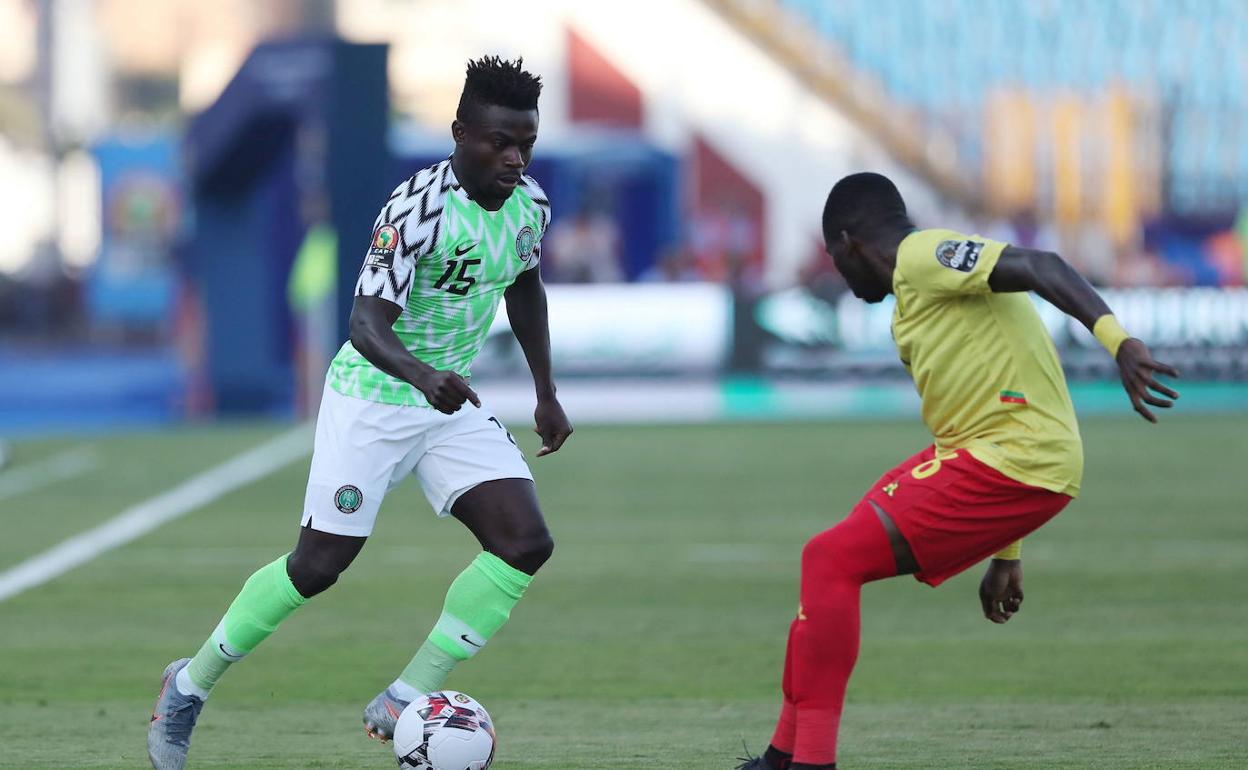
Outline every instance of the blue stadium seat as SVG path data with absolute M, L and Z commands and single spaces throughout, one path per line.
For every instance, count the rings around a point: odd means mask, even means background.
M 877 77 L 893 97 L 929 112 L 928 118 L 949 126 L 971 158 L 980 156 L 983 100 L 996 88 L 1018 84 L 1041 94 L 1070 89 L 1092 94 L 1121 82 L 1135 93 L 1160 100 L 1171 124 L 1165 163 L 1175 209 L 1227 205 L 1227 195 L 1245 195 L 1248 151 L 1248 3 L 1237 0 L 1059 0 L 1024 2 L 995 0 L 780 0 L 789 10 L 809 20 L 815 30 L 845 53 L 856 67 Z

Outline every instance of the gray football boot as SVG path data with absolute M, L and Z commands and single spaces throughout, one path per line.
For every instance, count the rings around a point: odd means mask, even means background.
M 191 662 L 189 657 L 173 661 L 164 671 L 161 689 L 151 719 L 147 741 L 150 762 L 155 770 L 180 770 L 184 767 L 189 747 L 190 737 L 204 703 L 200 697 L 180 694 L 174 681 L 175 675 Z
M 364 709 L 363 720 L 366 733 L 371 737 L 386 742 L 393 739 L 396 724 L 402 712 L 411 703 L 394 694 L 388 686 L 384 691 L 377 695 Z

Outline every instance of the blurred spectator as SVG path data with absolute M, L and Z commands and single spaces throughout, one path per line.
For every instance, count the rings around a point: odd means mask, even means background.
M 307 231 L 293 263 L 287 286 L 287 296 L 296 328 L 296 413 L 307 416 L 313 415 L 318 403 L 324 374 L 336 350 L 336 267 L 338 251 L 338 237 L 330 218 L 328 201 L 324 193 L 306 192 L 301 201 L 301 217 Z
M 1010 223 L 1012 231 L 1010 241 L 1014 245 L 1024 248 L 1035 248 L 1039 240 L 1040 230 L 1034 210 L 1026 207 L 1017 211 L 1011 218 Z
M 1234 229 L 1240 245 L 1241 261 L 1241 284 L 1248 284 L 1248 205 L 1245 205 L 1240 211 L 1235 224 Z
M 1113 285 L 1130 288 L 1175 285 L 1179 278 L 1171 272 L 1158 254 L 1137 244 L 1131 244 L 1119 248 L 1115 257 L 1116 271 Z
M 701 281 L 702 277 L 695 265 L 692 255 L 684 245 L 676 245 L 664 250 L 653 265 L 643 272 L 638 278 L 638 282 L 661 282 L 672 283 Z
M 1021 246 L 1011 221 L 1000 218 L 993 218 L 986 214 L 982 214 L 973 218 L 968 234 L 974 234 L 986 238 Z
M 1244 280 L 1241 247 L 1236 241 L 1232 220 L 1227 217 L 1184 217 L 1171 215 L 1148 223 L 1144 230 L 1145 244 L 1160 256 L 1169 272 L 1174 276 L 1178 285 L 1199 286 L 1242 285 Z
M 18 273 L 10 275 L 0 273 L 0 335 L 7 339 L 44 340 L 67 339 L 81 334 L 83 317 L 81 279 L 66 272 L 61 263 L 54 241 L 43 239 L 36 244 L 34 258 Z
M 619 258 L 619 226 L 597 201 L 589 200 L 572 216 L 556 218 L 543 245 L 544 277 L 551 282 L 576 283 L 601 283 L 622 281 L 624 277 Z
M 1057 232 L 1051 222 L 1038 217 L 1034 209 L 1030 208 L 1024 208 L 1015 212 L 1009 221 L 1008 230 L 1008 242 L 1021 247 L 1053 251 L 1057 249 L 1059 240 Z
M 1218 283 L 1223 286 L 1238 286 L 1244 284 L 1244 261 L 1242 245 L 1236 233 L 1230 229 L 1210 236 L 1205 242 L 1204 246 L 1210 262 L 1218 274 Z
M 734 196 L 729 195 L 722 198 L 713 206 L 696 211 L 691 218 L 690 243 L 697 270 L 708 280 L 722 282 L 731 281 L 733 272 L 744 273 L 757 266 L 759 250 L 758 235 L 761 223 L 756 223 L 750 215 L 743 202 Z
M 1098 223 L 1087 221 L 1074 228 L 1072 255 L 1076 258 L 1072 261 L 1090 282 L 1098 286 L 1110 286 L 1114 283 L 1116 268 L 1116 251 L 1115 246 L 1107 230 Z

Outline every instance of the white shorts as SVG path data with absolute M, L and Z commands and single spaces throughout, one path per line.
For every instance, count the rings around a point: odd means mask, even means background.
M 452 416 L 427 407 L 391 405 L 345 396 L 326 384 L 317 420 L 314 448 L 301 523 L 323 532 L 352 536 L 368 536 L 373 530 L 382 499 L 409 474 L 415 475 L 434 511 L 440 516 L 448 516 L 454 503 L 462 494 L 482 482 L 506 478 L 533 479 L 530 470 L 508 431 L 487 409 L 466 404 Z

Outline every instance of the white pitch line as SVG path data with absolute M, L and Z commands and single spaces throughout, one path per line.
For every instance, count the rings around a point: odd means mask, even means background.
M 42 487 L 83 474 L 95 469 L 99 462 L 98 454 L 91 448 L 80 447 L 66 451 L 27 466 L 18 466 L 0 474 L 0 501 L 11 498 Z
M 53 579 L 111 550 L 134 540 L 171 521 L 187 514 L 234 490 L 265 477 L 308 453 L 311 447 L 309 426 L 302 426 L 283 434 L 190 479 L 170 490 L 133 507 L 102 524 L 67 539 L 48 550 L 0 573 L 0 602 Z

